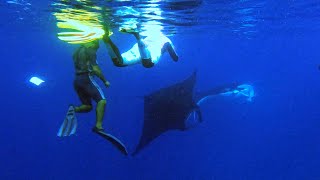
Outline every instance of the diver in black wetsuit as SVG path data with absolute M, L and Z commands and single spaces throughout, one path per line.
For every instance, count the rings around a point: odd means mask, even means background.
M 95 76 L 99 77 L 103 82 L 106 87 L 109 87 L 110 85 L 109 81 L 107 81 L 102 72 L 96 61 L 97 56 L 96 55 L 97 51 L 99 47 L 99 42 L 98 40 L 91 42 L 82 45 L 74 52 L 73 57 L 74 64 L 75 68 L 75 73 L 74 88 L 78 95 L 81 101 L 82 105 L 74 107 L 76 113 L 84 113 L 92 111 L 92 106 L 91 101 L 92 99 L 97 102 L 96 113 L 96 124 L 92 130 L 95 131 L 103 131 L 102 122 L 103 124 L 103 118 L 105 110 L 106 102 L 104 95 L 99 85 L 95 82 L 94 77 Z

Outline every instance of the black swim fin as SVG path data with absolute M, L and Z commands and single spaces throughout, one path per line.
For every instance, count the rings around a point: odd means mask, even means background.
M 112 143 L 118 150 L 125 155 L 128 155 L 129 154 L 125 146 L 119 139 L 115 137 L 110 134 L 106 133 L 102 130 L 100 130 L 94 127 L 94 128 L 91 130 L 95 133 Z

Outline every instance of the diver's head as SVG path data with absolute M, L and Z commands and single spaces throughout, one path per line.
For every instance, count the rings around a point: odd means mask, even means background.
M 84 47 L 89 48 L 98 49 L 99 47 L 99 40 L 96 40 L 83 44 Z

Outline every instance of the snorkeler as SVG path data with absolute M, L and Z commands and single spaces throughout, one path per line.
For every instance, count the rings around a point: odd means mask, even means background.
M 118 139 L 112 135 L 104 132 L 103 126 L 103 119 L 105 111 L 106 101 L 103 93 L 99 85 L 95 82 L 94 77 L 97 76 L 103 82 L 106 87 L 109 87 L 110 85 L 109 81 L 107 81 L 102 72 L 99 66 L 96 61 L 97 56 L 96 54 L 99 47 L 99 42 L 100 41 L 96 40 L 91 42 L 83 44 L 77 49 L 73 55 L 73 58 L 76 74 L 74 82 L 74 88 L 78 95 L 82 104 L 79 106 L 75 106 L 71 105 L 68 110 L 67 115 L 60 128 L 57 134 L 58 137 L 69 136 L 75 134 L 77 126 L 77 119 L 75 115 L 77 113 L 86 113 L 92 111 L 92 106 L 91 102 L 92 98 L 97 103 L 96 110 L 96 123 L 92 130 L 94 132 L 110 142 L 124 154 L 127 156 L 128 152 L 124 144 Z
M 178 62 L 178 56 L 170 39 L 164 35 L 160 32 L 153 36 L 149 36 L 143 39 L 141 38 L 139 33 L 134 29 L 129 29 L 121 28 L 120 32 L 132 34 L 136 38 L 137 42 L 131 49 L 126 52 L 121 54 L 118 48 L 112 41 L 108 35 L 103 36 L 103 40 L 105 43 L 108 50 L 108 53 L 110 56 L 114 65 L 118 67 L 124 67 L 130 65 L 141 63 L 144 67 L 149 68 L 153 67 L 157 63 L 158 63 L 162 55 L 166 52 L 168 52 L 173 61 Z M 105 28 L 106 33 L 104 34 L 109 34 L 107 28 Z
M 92 106 L 91 102 L 92 98 L 97 103 L 96 112 L 96 123 L 94 127 L 93 126 L 93 131 L 103 131 L 102 122 L 103 124 L 103 118 L 105 110 L 106 102 L 104 95 L 101 89 L 94 79 L 94 76 L 97 76 L 103 82 L 106 87 L 109 87 L 110 85 L 109 81 L 107 81 L 102 72 L 99 66 L 96 61 L 96 54 L 99 47 L 99 41 L 97 40 L 92 42 L 81 45 L 75 52 L 73 55 L 73 59 L 76 73 L 74 83 L 74 88 L 78 95 L 81 101 L 82 105 L 74 107 L 75 113 L 86 113 L 92 111 Z

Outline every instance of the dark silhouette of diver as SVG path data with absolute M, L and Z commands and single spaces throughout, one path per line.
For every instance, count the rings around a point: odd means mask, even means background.
M 109 87 L 110 85 L 109 81 L 107 81 L 102 72 L 96 60 L 97 56 L 96 54 L 99 47 L 99 41 L 95 39 L 95 41 L 83 44 L 74 52 L 73 57 L 75 71 L 74 88 L 78 95 L 82 104 L 82 105 L 73 107 L 76 113 L 86 113 L 92 111 L 92 106 L 91 102 L 92 98 L 97 103 L 96 110 L 96 123 L 94 127 L 93 126 L 93 131 L 103 131 L 103 119 L 105 111 L 106 101 L 103 93 L 101 89 L 94 79 L 94 76 L 98 77 L 103 82 L 106 87 Z

